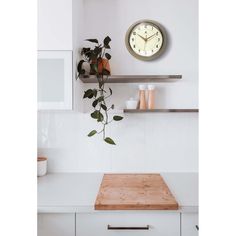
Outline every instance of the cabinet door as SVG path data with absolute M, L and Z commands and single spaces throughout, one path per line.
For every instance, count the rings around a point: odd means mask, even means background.
M 168 213 L 136 212 L 96 212 L 91 214 L 85 213 L 78 213 L 76 216 L 76 236 L 119 236 L 180 236 L 180 213 Z
M 72 50 L 72 0 L 38 0 L 38 50 Z
M 75 214 L 66 214 L 45 213 L 41 214 L 38 214 L 38 236 L 75 236 Z
M 183 213 L 182 216 L 181 224 L 182 228 L 182 236 L 198 236 L 198 214 L 196 213 Z
M 72 110 L 72 51 L 38 51 L 38 71 L 37 69 L 38 77 L 38 110 Z

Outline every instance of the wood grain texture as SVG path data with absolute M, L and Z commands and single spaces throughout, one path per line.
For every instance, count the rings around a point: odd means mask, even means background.
M 178 210 L 178 204 L 168 187 L 164 181 L 160 174 L 104 174 L 103 178 L 95 204 L 95 210 Z

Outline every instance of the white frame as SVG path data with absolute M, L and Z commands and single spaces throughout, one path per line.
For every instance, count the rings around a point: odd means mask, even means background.
M 38 51 L 38 59 L 58 59 L 56 58 L 64 59 L 64 101 L 62 102 L 38 102 L 38 110 L 72 110 L 73 108 L 72 99 L 73 95 L 72 78 L 72 51 Z

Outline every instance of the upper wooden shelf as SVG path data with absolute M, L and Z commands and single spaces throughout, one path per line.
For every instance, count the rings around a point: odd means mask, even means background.
M 169 82 L 173 82 L 182 79 L 182 75 L 110 75 L 106 83 L 152 83 Z M 96 83 L 97 81 L 97 80 L 96 76 L 90 75 L 86 76 L 81 76 L 80 79 L 82 82 L 87 83 Z

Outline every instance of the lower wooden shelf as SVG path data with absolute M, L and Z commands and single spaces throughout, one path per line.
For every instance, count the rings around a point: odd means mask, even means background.
M 199 111 L 199 109 L 147 109 L 143 110 L 139 109 L 124 109 L 124 113 L 166 113 L 170 112 L 179 113 L 198 113 Z

